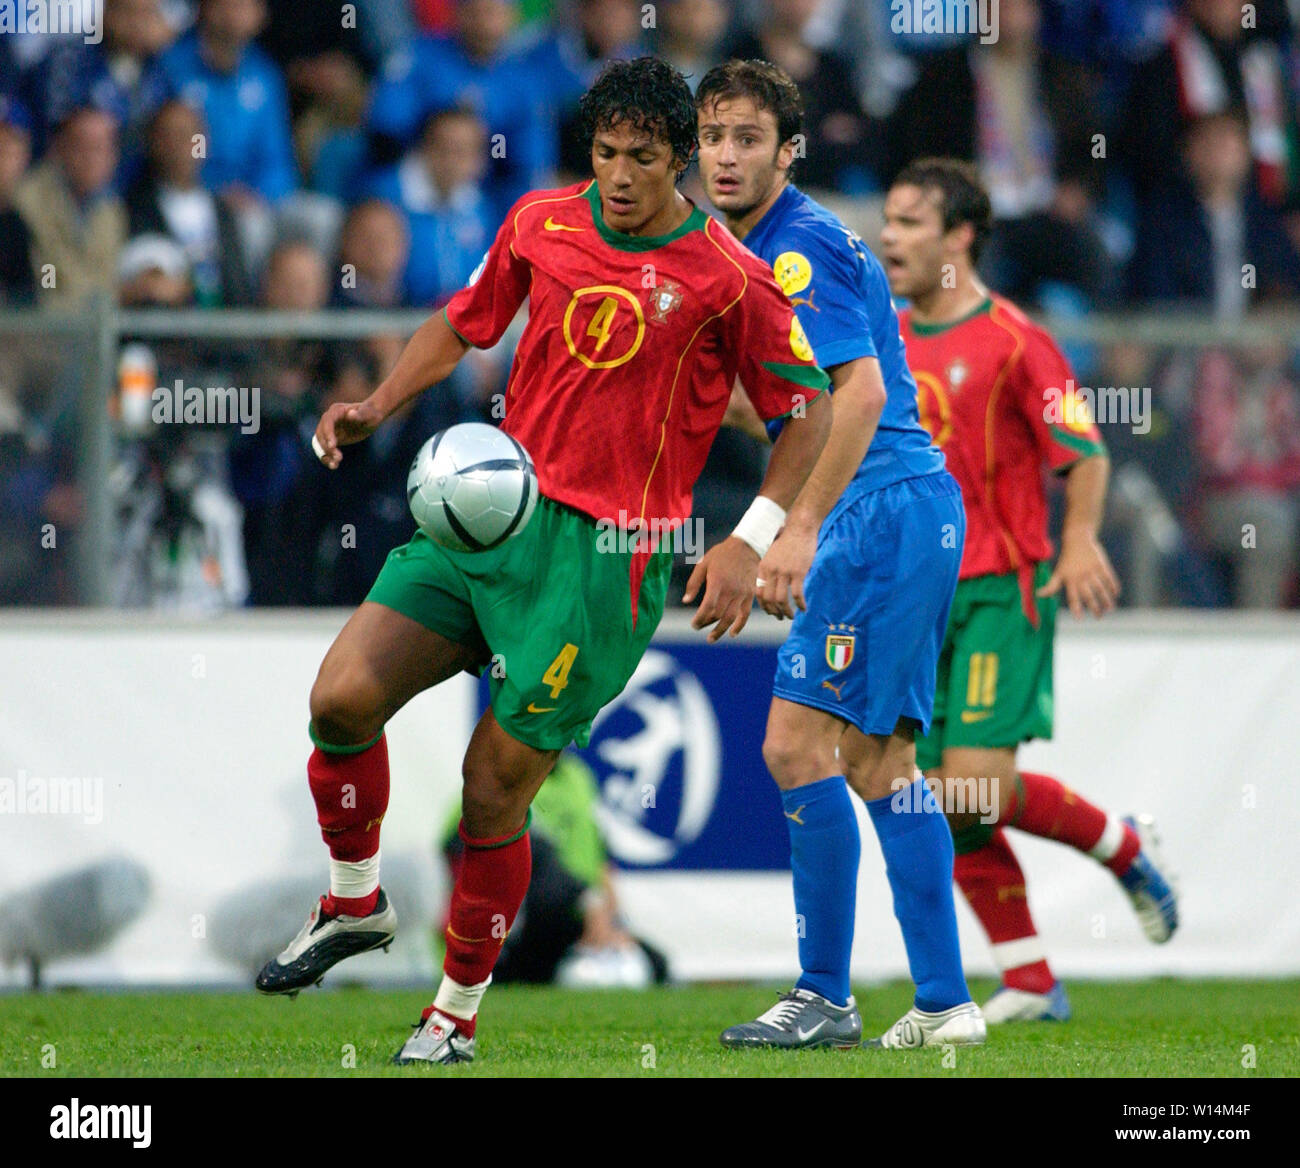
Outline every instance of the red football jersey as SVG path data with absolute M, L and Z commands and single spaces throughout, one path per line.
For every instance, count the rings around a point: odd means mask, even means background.
M 960 578 L 990 574 L 1025 573 L 1054 553 L 1048 534 L 1044 466 L 1058 472 L 1083 457 L 1106 453 L 1102 438 L 1083 401 L 1073 396 L 1074 380 L 1070 365 L 1049 335 L 1005 299 L 994 295 L 972 314 L 948 325 L 923 325 L 912 322 L 910 309 L 899 313 L 908 362 L 917 383 L 921 420 L 945 454 L 948 468 L 961 485 L 967 518 L 967 531 Z
M 530 311 L 509 375 L 503 428 L 520 441 L 535 461 L 542 495 L 623 527 L 639 518 L 668 526 L 691 515 L 691 492 L 720 426 L 736 376 L 765 420 L 788 414 L 827 385 L 791 307 L 767 268 L 718 223 L 696 208 L 681 226 L 663 237 L 637 237 L 614 231 L 603 221 L 596 182 L 590 180 L 567 188 L 529 193 L 512 208 L 469 286 L 454 295 L 444 310 L 450 326 L 469 344 L 483 348 L 497 343 L 527 297 Z

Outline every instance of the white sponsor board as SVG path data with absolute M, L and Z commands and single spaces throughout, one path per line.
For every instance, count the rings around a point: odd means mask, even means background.
M 248 976 L 214 945 L 214 912 L 244 891 L 315 879 L 324 891 L 328 868 L 305 778 L 307 698 L 320 658 L 347 614 L 253 614 L 200 623 L 94 614 L 0 613 L 0 909 L 19 888 L 113 857 L 126 857 L 147 871 L 152 890 L 145 909 L 98 953 L 51 962 L 43 971 L 48 983 L 239 983 Z M 1146 943 L 1122 894 L 1106 870 L 1070 849 L 1015 832 L 1011 837 L 1028 876 L 1030 902 L 1054 966 L 1063 976 L 1276 975 L 1300 973 L 1300 864 L 1294 843 L 1300 823 L 1300 789 L 1294 777 L 1300 742 L 1300 621 L 1219 614 L 1203 617 L 1122 615 L 1096 626 L 1061 619 L 1056 677 L 1057 739 L 1026 748 L 1022 766 L 1058 776 L 1083 796 L 1117 813 L 1152 811 L 1182 876 L 1184 925 L 1171 945 Z M 681 977 L 789 979 L 795 970 L 792 899 L 786 874 L 664 872 L 623 874 L 621 898 L 634 927 L 664 947 Z M 432 844 L 459 784 L 459 765 L 474 713 L 473 682 L 463 675 L 412 702 L 388 727 L 394 787 L 382 850 L 418 873 L 432 907 L 445 892 Z M 863 854 L 854 956 L 854 975 L 868 979 L 905 976 L 906 962 L 874 833 L 862 814 Z M 428 939 L 436 909 L 406 915 L 393 952 L 350 961 L 346 979 L 433 978 Z M 684 671 L 674 680 L 676 699 L 708 741 L 726 717 Z M 650 860 L 672 855 L 673 841 L 637 832 L 631 816 L 608 825 Z M 972 974 L 992 971 L 986 944 L 959 900 L 963 949 Z M 693 798 L 704 799 L 723 781 L 716 749 L 693 755 Z M 656 757 L 627 742 L 630 799 Z M 709 808 L 691 806 L 677 824 L 684 840 Z M 697 636 L 674 619 L 660 633 L 660 644 Z M 755 621 L 744 639 L 782 636 L 774 622 Z M 0 968 L 0 985 L 23 985 L 24 968 Z M 670 668 L 671 657 L 651 655 L 645 669 Z

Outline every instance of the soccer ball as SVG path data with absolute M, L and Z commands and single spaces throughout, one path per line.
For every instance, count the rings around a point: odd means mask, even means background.
M 407 499 L 416 524 L 427 536 L 444 547 L 457 551 L 481 551 L 499 546 L 526 525 L 538 500 L 538 478 L 531 458 L 518 441 L 496 427 L 481 423 L 462 423 L 440 431 L 425 443 L 412 463 L 407 482 Z

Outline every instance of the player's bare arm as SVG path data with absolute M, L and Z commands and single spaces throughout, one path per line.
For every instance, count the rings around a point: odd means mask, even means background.
M 1109 474 L 1109 459 L 1102 454 L 1078 460 L 1067 473 L 1066 492 L 1066 512 L 1063 524 L 1060 553 L 1051 576 L 1037 595 L 1052 596 L 1063 590 L 1071 613 L 1079 619 L 1086 611 L 1099 618 L 1114 608 L 1120 592 L 1120 583 L 1098 538 Z
M 336 469 L 343 459 L 339 447 L 359 442 L 369 436 L 389 415 L 430 386 L 444 380 L 454 369 L 469 347 L 448 324 L 443 313 L 439 312 L 418 328 L 407 344 L 392 371 L 365 401 L 358 403 L 335 403 L 328 408 L 319 421 L 313 444 L 321 461 L 330 469 Z
M 863 357 L 827 369 L 834 387 L 831 431 L 816 465 L 787 515 L 785 526 L 759 565 L 758 577 L 764 582 L 757 593 L 760 604 L 767 613 L 783 618 L 794 616 L 794 605 L 806 610 L 802 584 L 813 562 L 820 526 L 862 463 L 886 404 L 886 391 L 877 358 Z
M 714 625 L 706 640 L 713 644 L 727 632 L 736 637 L 746 625 L 755 594 L 760 558 L 754 548 L 734 534 L 711 548 L 697 564 L 688 581 L 683 600 L 690 604 L 703 586 L 704 595 L 691 627 L 699 629 Z M 832 410 L 827 392 L 813 397 L 802 418 L 792 417 L 776 441 L 759 494 L 787 512 L 803 488 L 811 469 L 815 466 L 831 432 Z
M 764 422 L 750 399 L 738 382 L 733 388 L 726 412 L 723 419 L 723 425 L 733 427 L 765 444 L 771 444 Z

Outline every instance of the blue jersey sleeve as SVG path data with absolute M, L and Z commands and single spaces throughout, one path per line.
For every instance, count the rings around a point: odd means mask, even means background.
M 782 235 L 779 252 L 772 263 L 774 276 L 792 304 L 813 349 L 818 364 L 824 369 L 859 358 L 879 356 L 873 338 L 871 307 L 867 294 L 862 241 L 844 229 L 825 231 L 812 227 L 799 227 Z

